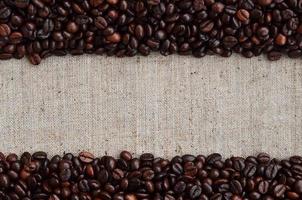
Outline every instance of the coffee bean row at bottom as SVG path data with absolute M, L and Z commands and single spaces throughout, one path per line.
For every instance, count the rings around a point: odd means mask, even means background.
M 168 159 L 155 156 L 147 152 L 135 158 L 129 151 L 122 151 L 117 158 L 108 155 L 97 157 L 88 152 L 82 152 L 77 155 L 69 153 L 62 155 L 49 156 L 43 151 L 32 153 L 26 152 L 19 156 L 13 153 L 6 155 L 0 152 L 0 200 L 7 200 L 78 200 L 177 200 L 257 200 L 290 199 L 288 200 L 302 199 L 302 157 L 294 156 L 283 160 L 272 158 L 267 153 L 261 153 L 256 156 L 223 158 L 217 152 L 207 156 L 201 155 L 188 155 L 178 156 Z

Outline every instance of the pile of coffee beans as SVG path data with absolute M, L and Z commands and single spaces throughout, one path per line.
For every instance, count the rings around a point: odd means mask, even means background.
M 234 52 L 239 53 L 248 58 L 262 54 L 267 54 L 269 60 L 279 60 L 284 52 L 291 58 L 297 58 L 302 56 L 302 0 L 0 0 L 0 59 L 20 58 L 27 56 L 32 64 L 39 64 L 41 59 L 52 55 L 63 56 L 69 53 L 73 55 L 92 54 L 104 54 L 117 57 L 132 56 L 137 54 L 148 55 L 155 50 L 164 56 L 176 53 L 183 55 L 191 54 L 196 57 L 215 54 L 228 58 Z
M 4 155 L 0 152 L 0 200 L 141 200 L 259 200 L 272 200 L 276 199 L 295 200 L 302 199 L 302 157 L 296 156 L 284 160 L 272 159 L 267 153 L 262 153 L 257 156 L 250 156 L 246 158 L 238 157 L 233 157 L 223 160 L 221 154 L 215 153 L 208 156 L 200 155 L 196 156 L 192 155 L 175 156 L 170 160 L 157 157 L 149 153 L 142 154 L 139 158 L 133 157 L 131 153 L 123 151 L 117 159 L 110 156 L 96 157 L 88 152 L 82 152 L 77 156 L 72 154 L 58 155 L 49 158 L 45 152 L 36 152 L 32 154 L 25 152 L 19 157 L 15 154 Z

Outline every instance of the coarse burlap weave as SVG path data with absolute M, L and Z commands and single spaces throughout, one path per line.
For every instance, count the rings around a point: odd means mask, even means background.
M 214 56 L 198 59 L 187 56 L 173 56 L 165 57 L 155 54 L 148 57 L 120 58 L 88 55 L 77 57 L 51 57 L 38 66 L 31 66 L 27 60 L 0 61 L 0 150 L 4 152 L 17 152 L 43 150 L 48 152 L 52 155 L 67 152 L 77 153 L 86 149 L 97 155 L 109 154 L 115 156 L 122 150 L 127 149 L 137 154 L 150 151 L 158 156 L 170 157 L 176 154 L 193 154 L 219 152 L 225 156 L 236 155 L 244 156 L 264 151 L 278 157 L 285 157 L 295 154 L 302 154 L 302 59 L 293 60 L 284 58 L 277 62 L 269 62 L 263 57 L 248 59 L 236 56 L 227 59 Z

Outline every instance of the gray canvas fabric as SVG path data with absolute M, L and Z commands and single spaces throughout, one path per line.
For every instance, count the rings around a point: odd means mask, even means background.
M 32 66 L 25 60 L 0 61 L 0 149 L 4 152 L 15 152 L 43 150 L 53 154 L 67 152 L 77 153 L 82 150 L 88 150 L 98 155 L 106 153 L 116 155 L 122 150 L 127 149 L 137 154 L 144 152 L 152 152 L 159 156 L 171 157 L 176 154 L 221 152 L 225 156 L 255 154 L 262 151 L 266 151 L 277 157 L 284 157 L 295 154 L 302 154 L 302 60 L 292 60 L 285 58 L 277 62 L 269 62 L 264 58 L 246 59 L 236 56 L 227 59 L 214 56 L 201 59 L 179 56 L 163 57 L 155 54 L 149 57 L 120 58 L 87 56 L 77 57 L 51 57 L 38 66 Z

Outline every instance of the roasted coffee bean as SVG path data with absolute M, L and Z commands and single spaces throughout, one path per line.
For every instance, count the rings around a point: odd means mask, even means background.
M 131 153 L 127 151 L 122 151 L 120 155 L 121 158 L 126 161 L 131 161 L 132 157 Z
M 4 19 L 2 20 L 8 19 L 11 14 L 11 9 L 9 7 L 3 6 L 5 7 L 1 7 L 0 10 L 0 19 Z
M 41 58 L 39 54 L 33 54 L 29 56 L 29 58 L 30 62 L 34 65 L 39 65 L 41 62 Z
M 22 42 L 23 37 L 22 33 L 18 32 L 12 32 L 10 36 L 9 35 L 9 39 L 10 43 L 14 44 L 18 44 Z
M 262 164 L 267 164 L 270 160 L 270 156 L 268 154 L 264 153 L 260 153 L 259 155 L 258 153 L 257 160 L 257 161 L 261 163 Z
M 190 190 L 189 195 L 191 199 L 196 199 L 200 196 L 202 191 L 200 186 L 196 185 L 194 185 Z
M 278 34 L 275 40 L 276 44 L 281 46 L 285 45 L 287 40 L 286 36 L 285 36 L 282 34 Z
M 286 190 L 286 187 L 284 185 L 280 184 L 276 186 L 275 187 L 273 191 L 274 196 L 278 198 L 282 197 L 284 194 Z
M 39 160 L 43 160 L 47 158 L 47 154 L 45 152 L 39 151 L 41 152 L 35 152 L 32 156 L 34 159 Z
M 287 160 L 271 159 L 268 154 L 262 153 L 256 157 L 250 156 L 246 158 L 234 157 L 223 161 L 220 154 L 215 153 L 208 156 L 195 156 L 191 155 L 177 156 L 170 160 L 155 157 L 149 153 L 142 154 L 139 159 L 133 158 L 130 152 L 122 151 L 118 160 L 108 155 L 96 159 L 90 152 L 83 152 L 76 156 L 69 153 L 61 157 L 56 155 L 48 160 L 46 152 L 24 153 L 20 158 L 15 154 L 10 154 L 6 157 L 0 153 L 0 198 L 7 196 L 12 199 L 47 199 L 52 200 L 67 199 L 78 200 L 96 198 L 94 199 L 132 200 L 153 198 L 158 199 L 182 199 L 217 200 L 230 199 L 234 200 L 259 199 L 269 200 L 274 199 L 302 199 L 302 181 L 301 174 L 302 158 L 296 155 Z M 7 47 L 9 52 L 14 47 Z
M 63 56 L 69 53 L 73 55 L 81 55 L 85 53 L 94 53 L 100 55 L 106 54 L 110 56 L 115 55 L 119 57 L 141 55 L 147 56 L 153 51 L 157 51 L 165 56 L 176 53 L 183 55 L 191 54 L 199 58 L 209 54 L 215 54 L 225 57 L 231 56 L 233 52 L 242 54 L 246 59 L 266 53 L 269 60 L 279 60 L 284 52 L 291 58 L 298 58 L 302 56 L 301 33 L 302 35 L 301 14 L 302 4 L 296 0 L 250 0 L 242 1 L 228 0 L 224 1 L 206 0 L 184 0 L 180 1 L 160 0 L 143 0 L 139 1 L 125 0 L 79 0 L 75 1 L 35 0 L 4 0 L 0 5 L 0 49 L 7 49 L 1 52 L 1 59 L 20 58 L 27 56 L 34 63 L 40 63 L 37 53 L 41 59 L 52 55 Z M 16 51 L 12 52 L 12 46 L 4 47 L 11 44 L 15 45 L 26 46 L 25 54 Z
M 268 53 L 268 58 L 270 61 L 274 61 L 279 60 L 282 56 L 281 52 L 277 51 L 272 51 Z
M 243 22 L 247 22 L 248 21 L 250 17 L 250 13 L 246 10 L 245 9 L 241 9 L 237 11 L 236 15 L 239 20 Z
M 230 188 L 233 193 L 236 194 L 240 195 L 243 191 L 243 189 L 241 183 L 237 180 L 232 180 L 230 183 Z
M 261 181 L 258 186 L 258 192 L 262 194 L 266 194 L 268 192 L 269 188 L 269 182 L 267 181 Z
M 11 28 L 6 24 L 0 24 L 0 37 L 5 37 L 9 36 L 11 32 Z
M 108 26 L 108 24 L 105 18 L 104 18 L 100 16 L 96 18 L 95 21 L 95 25 L 98 29 L 103 30 Z
M 91 163 L 93 160 L 94 159 L 94 155 L 88 152 L 81 152 L 79 155 L 79 159 L 84 163 Z
M 258 3 L 262 6 L 267 6 L 271 4 L 272 2 L 272 0 L 258 0 Z
M 8 176 L 4 174 L 0 174 L 0 186 L 1 188 L 5 188 L 9 187 L 10 182 L 9 181 L 9 177 Z

